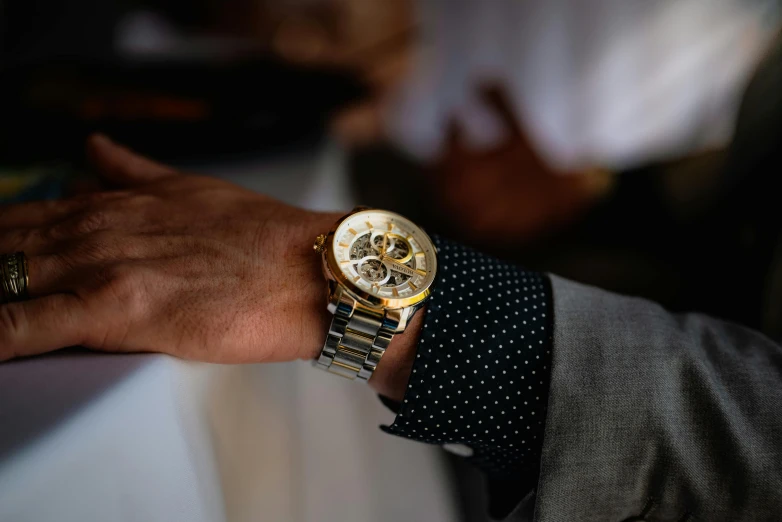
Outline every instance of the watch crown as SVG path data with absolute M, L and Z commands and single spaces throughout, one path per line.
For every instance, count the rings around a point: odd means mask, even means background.
M 314 250 L 319 253 L 322 253 L 325 249 L 326 236 L 322 234 L 316 237 L 313 247 Z

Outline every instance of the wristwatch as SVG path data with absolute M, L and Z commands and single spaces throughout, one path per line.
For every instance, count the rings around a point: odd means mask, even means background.
M 430 296 L 437 273 L 437 252 L 432 240 L 421 228 L 402 216 L 389 211 L 359 207 L 336 222 L 329 232 L 316 238 L 314 249 L 322 255 L 323 272 L 328 284 L 328 309 L 333 317 L 322 351 L 314 365 L 349 379 L 369 380 L 395 334 L 404 331 L 410 320 Z

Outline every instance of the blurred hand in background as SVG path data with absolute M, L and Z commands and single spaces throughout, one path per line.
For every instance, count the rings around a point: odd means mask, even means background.
M 569 222 L 582 214 L 607 191 L 610 185 L 610 175 L 603 172 L 560 172 L 548 165 L 535 150 L 517 119 L 506 95 L 500 87 L 485 87 L 481 92 L 481 98 L 505 127 L 506 140 L 487 149 L 475 150 L 465 143 L 463 132 L 458 123 L 451 123 L 445 150 L 433 172 L 434 192 L 442 209 L 451 217 L 466 239 L 475 244 L 515 244 L 533 239 Z

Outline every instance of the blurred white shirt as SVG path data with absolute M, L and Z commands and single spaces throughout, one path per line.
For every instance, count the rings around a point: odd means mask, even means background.
M 730 138 L 741 93 L 779 24 L 779 4 L 773 0 L 417 0 L 420 42 L 411 72 L 394 97 L 386 115 L 387 132 L 393 140 L 421 160 L 431 160 L 440 153 L 447 123 L 453 119 L 460 122 L 470 143 L 478 149 L 500 140 L 503 129 L 477 98 L 478 85 L 494 81 L 503 85 L 531 139 L 546 159 L 556 166 L 568 168 L 595 166 L 618 168 L 722 145 Z

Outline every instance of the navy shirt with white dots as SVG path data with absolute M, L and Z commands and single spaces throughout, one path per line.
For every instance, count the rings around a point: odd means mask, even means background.
M 439 253 L 439 277 L 426 311 L 414 365 L 405 395 L 392 425 L 382 427 L 389 433 L 424 442 L 458 448 L 472 463 L 493 477 L 509 476 L 537 466 L 541 452 L 550 373 L 552 316 L 550 284 L 546 276 L 499 260 L 446 240 L 434 237 Z

